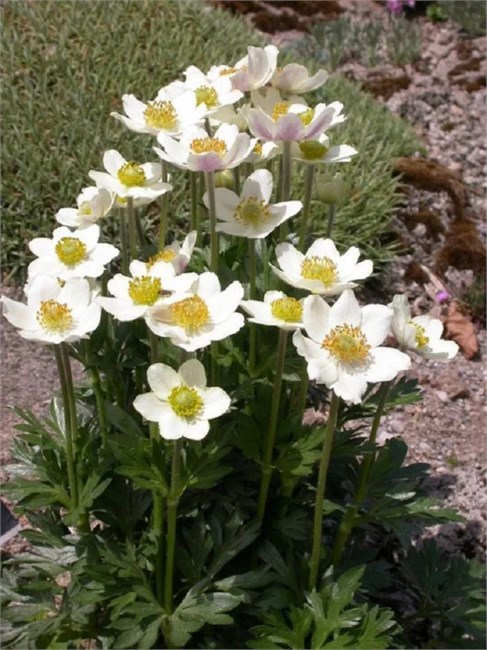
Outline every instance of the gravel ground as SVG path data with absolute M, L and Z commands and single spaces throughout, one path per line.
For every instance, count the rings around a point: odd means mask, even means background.
M 391 436 L 403 436 L 408 443 L 410 460 L 431 463 L 431 477 L 428 483 L 431 493 L 459 509 L 466 519 L 466 523 L 432 528 L 428 534 L 437 535 L 450 549 L 461 549 L 469 555 L 484 553 L 487 527 L 486 464 L 486 438 L 485 363 L 486 334 L 480 321 L 474 323 L 480 351 L 471 360 L 461 353 L 448 364 L 419 360 L 411 372 L 418 378 L 424 398 L 421 403 L 397 410 L 384 419 L 379 434 L 379 442 Z M 420 18 L 422 26 L 422 59 L 413 66 L 406 66 L 405 71 L 411 79 L 409 86 L 384 99 L 390 109 L 410 122 L 422 137 L 428 150 L 428 158 L 441 164 L 457 174 L 467 189 L 465 215 L 475 223 L 480 241 L 485 246 L 486 137 L 485 38 L 466 40 L 451 24 L 433 25 Z M 409 281 L 406 271 L 414 261 L 431 270 L 436 269 L 438 252 L 445 243 L 445 234 L 456 216 L 450 197 L 444 192 L 434 192 L 408 187 L 404 195 L 403 205 L 392 225 L 406 243 L 407 253 L 397 258 L 391 266 L 384 289 L 385 293 L 406 292 L 419 313 L 438 308 L 420 283 Z M 22 340 L 4 319 L 2 323 L 1 440 L 0 460 L 4 468 L 9 459 L 9 448 L 17 418 L 9 408 L 13 403 L 42 415 L 58 383 L 55 366 L 49 349 Z M 462 268 L 447 267 L 439 277 L 453 299 L 458 299 L 477 275 L 464 263 Z M 408 228 L 404 215 L 414 215 L 420 211 L 428 211 L 439 215 L 442 232 L 430 238 L 423 224 Z M 341 5 L 352 18 L 370 13 L 379 15 L 382 8 L 370 1 L 342 0 Z M 343 66 L 342 73 L 358 79 L 371 73 L 353 61 Z M 276 34 L 271 38 L 280 46 L 302 36 L 294 31 Z M 478 72 L 484 79 L 483 85 L 474 83 Z M 2 293 L 13 296 L 16 290 L 5 287 Z M 376 74 L 388 74 L 387 70 L 378 69 Z

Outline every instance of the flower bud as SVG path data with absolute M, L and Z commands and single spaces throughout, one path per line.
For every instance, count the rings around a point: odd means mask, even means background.
M 234 179 L 232 171 L 228 170 L 222 170 L 224 171 L 219 171 L 214 174 L 214 182 L 216 188 L 225 188 L 230 190 L 234 190 Z
M 329 176 L 324 176 L 318 180 L 316 187 L 316 193 L 319 200 L 327 204 L 335 204 L 348 193 L 348 187 L 341 174 L 337 173 L 333 177 Z

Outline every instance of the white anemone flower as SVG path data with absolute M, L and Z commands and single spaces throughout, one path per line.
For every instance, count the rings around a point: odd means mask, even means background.
M 283 67 L 276 70 L 271 80 L 272 86 L 281 92 L 287 95 L 292 94 L 298 95 L 315 90 L 323 85 L 327 81 L 329 74 L 323 69 L 318 70 L 318 72 L 311 77 L 306 67 L 300 64 L 294 63 L 290 63 Z
M 338 252 L 334 243 L 331 239 L 316 239 L 304 255 L 291 244 L 287 243 L 280 243 L 276 248 L 277 261 L 280 269 L 270 265 L 275 274 L 286 283 L 294 287 L 306 290 L 316 294 L 327 295 L 336 295 L 347 289 L 357 286 L 354 281 L 364 279 L 371 275 L 373 268 L 372 261 L 368 260 L 358 262 L 360 252 L 357 247 L 351 247 L 342 255 Z
M 252 239 L 264 238 L 277 227 L 302 209 L 302 201 L 289 201 L 273 204 L 269 203 L 271 197 L 273 184 L 272 173 L 265 169 L 259 169 L 252 173 L 244 182 L 240 196 L 226 188 L 216 188 L 215 193 L 215 209 L 217 218 L 222 221 L 216 225 L 216 230 L 227 234 L 245 237 Z M 209 207 L 208 193 L 203 196 L 204 204 Z
M 190 292 L 174 294 L 166 299 L 163 304 L 157 305 L 149 309 L 145 317 L 148 326 L 155 335 L 162 337 L 169 337 L 173 344 L 190 352 L 207 346 L 213 341 L 221 340 L 237 332 L 244 324 L 244 316 L 236 312 L 244 293 L 242 285 L 236 281 L 229 285 L 225 290 L 221 291 L 220 283 L 215 273 L 206 272 L 201 274 L 193 284 Z
M 310 379 L 324 384 L 347 402 L 360 403 L 369 383 L 374 383 L 393 380 L 399 372 L 409 369 L 411 362 L 409 356 L 396 349 L 380 346 L 388 335 L 393 313 L 389 307 L 373 304 L 361 308 L 351 290 L 345 290 L 331 308 L 320 296 L 309 296 L 304 300 L 303 319 L 306 332 L 310 338 L 305 337 L 299 330 L 294 333 L 293 340 L 299 355 L 304 357 L 308 364 L 308 375 Z
M 122 122 L 126 127 L 135 132 L 156 135 L 161 131 L 177 137 L 189 127 L 199 123 L 205 118 L 206 110 L 204 105 L 197 105 L 195 93 L 188 91 L 184 91 L 171 99 L 156 99 L 147 103 L 140 101 L 132 94 L 124 94 L 122 98 L 123 106 L 126 116 L 112 111 L 111 116 Z
M 346 144 L 330 146 L 330 140 L 326 134 L 321 134 L 317 139 L 311 140 L 303 140 L 299 142 L 291 142 L 291 157 L 305 164 L 313 165 L 321 163 L 335 163 L 350 162 L 351 158 L 358 153 L 356 149 Z
M 259 92 L 252 92 L 252 99 L 256 107 L 249 109 L 245 113 L 249 128 L 253 135 L 265 141 L 293 141 L 312 140 L 317 138 L 326 130 L 345 120 L 345 116 L 341 114 L 343 106 L 340 102 L 334 102 L 328 105 L 321 103 L 311 108 L 300 98 L 283 99 L 277 90 L 270 88 L 265 93 Z
M 73 231 L 66 227 L 62 226 L 53 230 L 53 238 L 36 238 L 29 242 L 29 249 L 38 257 L 28 266 L 28 275 L 30 279 L 38 275 L 47 275 L 65 280 L 71 277 L 81 277 L 96 278 L 101 276 L 105 270 L 105 266 L 119 254 L 119 250 L 113 245 L 106 243 L 98 243 L 100 228 L 96 223 L 87 227 Z
M 129 269 L 132 278 L 121 274 L 116 274 L 107 284 L 108 291 L 115 297 L 98 297 L 97 302 L 102 306 L 104 310 L 111 314 L 120 321 L 131 321 L 144 316 L 150 307 L 162 303 L 169 292 L 183 292 L 188 290 L 197 277 L 196 273 L 177 275 L 174 267 L 171 263 L 160 261 L 153 264 L 148 271 L 146 263 L 134 259 L 130 264 Z
M 204 129 L 197 127 L 188 130 L 181 138 L 179 142 L 164 133 L 160 133 L 157 139 L 164 148 L 164 150 L 154 147 L 157 154 L 164 160 L 182 169 L 187 169 L 194 171 L 208 172 L 234 168 L 244 161 L 252 150 L 255 144 L 255 140 L 251 139 L 247 133 L 240 133 L 237 126 L 223 123 L 216 131 L 214 135 L 210 137 Z
M 281 148 L 275 143 L 271 141 L 263 142 L 256 141 L 254 147 L 244 162 L 250 163 L 254 165 L 265 162 L 273 158 L 281 153 Z
M 160 181 L 162 174 L 162 167 L 160 163 L 154 163 L 150 162 L 141 164 L 134 161 L 127 161 L 117 150 L 109 150 L 104 153 L 103 162 L 106 172 L 91 170 L 89 174 L 90 178 L 95 181 L 98 187 L 105 187 L 117 195 L 123 205 L 129 197 L 135 201 L 139 199 L 146 203 L 155 199 L 172 189 L 171 184 Z
M 104 188 L 91 186 L 83 189 L 76 199 L 77 204 L 77 208 L 62 208 L 56 213 L 55 217 L 58 222 L 64 226 L 79 228 L 85 227 L 97 222 L 109 213 L 113 205 L 115 198 L 112 192 Z
M 195 359 L 190 359 L 181 365 L 178 371 L 165 364 L 159 363 L 149 366 L 147 376 L 151 392 L 137 396 L 134 402 L 134 408 L 147 420 L 158 424 L 161 437 L 168 440 L 187 438 L 191 440 L 201 440 L 208 434 L 210 427 L 209 421 L 224 414 L 229 409 L 231 400 L 228 394 L 220 387 L 207 387 L 207 379 L 203 364 Z
M 249 46 L 247 55 L 238 61 L 232 66 L 213 66 L 208 73 L 208 77 L 215 79 L 222 76 L 226 76 L 230 78 L 234 89 L 237 89 L 244 92 L 260 88 L 266 85 L 271 79 L 276 69 L 277 62 L 277 58 L 279 51 L 277 47 L 273 45 L 262 47 Z
M 3 304 L 3 314 L 11 324 L 20 329 L 19 335 L 24 338 L 50 344 L 58 344 L 64 342 L 73 342 L 84 338 L 98 326 L 101 313 L 101 307 L 93 301 L 93 295 L 88 280 L 81 278 L 71 278 L 62 283 L 50 276 L 36 276 L 26 290 L 27 304 L 12 300 L 4 296 L 0 299 Z
M 178 241 L 174 241 L 163 249 L 149 258 L 146 262 L 147 270 L 150 270 L 153 265 L 158 262 L 168 262 L 172 264 L 177 274 L 183 273 L 187 266 L 191 258 L 192 253 L 196 243 L 197 235 L 197 231 L 191 231 L 185 238 L 182 244 Z
M 244 300 L 239 305 L 252 317 L 247 320 L 258 324 L 270 326 L 275 326 L 287 331 L 292 331 L 304 327 L 303 320 L 303 303 L 304 299 L 299 300 L 288 296 L 282 292 L 278 291 L 268 291 L 264 296 L 263 302 L 254 300 Z
M 428 315 L 423 315 L 411 318 L 411 313 L 407 298 L 403 295 L 395 295 L 390 305 L 394 313 L 391 324 L 391 331 L 401 347 L 411 350 L 424 358 L 442 361 L 447 361 L 455 357 L 460 348 L 454 341 L 448 341 L 441 338 L 443 331 L 443 322 Z

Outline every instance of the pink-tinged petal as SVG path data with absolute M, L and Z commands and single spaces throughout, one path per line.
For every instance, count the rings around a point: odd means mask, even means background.
M 202 363 L 195 359 L 190 359 L 183 363 L 180 367 L 178 372 L 183 381 L 190 387 L 205 388 L 207 384 L 206 372 Z
M 250 198 L 255 198 L 259 200 L 263 200 L 267 205 L 269 202 L 271 197 L 273 186 L 273 181 L 271 172 L 265 169 L 259 169 L 252 173 L 244 182 L 242 189 L 241 196 L 243 199 Z
M 203 439 L 208 434 L 210 427 L 208 420 L 192 419 L 187 419 L 185 423 L 185 427 L 184 432 L 182 436 L 188 439 L 198 441 Z M 182 430 L 182 425 L 181 426 L 181 432 Z
M 321 343 L 330 329 L 330 314 L 331 308 L 319 295 L 305 297 L 303 304 L 303 321 L 307 334 L 316 342 Z
M 112 176 L 117 177 L 118 171 L 126 162 L 124 158 L 118 151 L 114 150 L 109 150 L 104 153 L 103 160 L 103 164 L 108 174 Z
M 29 242 L 28 246 L 32 253 L 38 257 L 42 257 L 55 254 L 55 244 L 53 240 L 49 238 L 35 238 Z
M 275 128 L 275 135 L 274 139 L 277 141 L 295 141 L 304 139 L 305 130 L 304 126 L 299 116 L 293 113 L 288 113 L 277 120 Z
M 217 218 L 226 221 L 233 220 L 235 212 L 240 200 L 237 194 L 226 188 L 216 188 L 215 192 L 216 210 L 216 214 Z M 208 195 L 206 192 L 203 197 L 203 201 L 206 207 L 209 209 Z
M 249 128 L 253 135 L 266 141 L 273 141 L 276 139 L 274 135 L 275 129 L 275 124 L 271 118 L 260 109 L 250 109 L 247 113 L 246 117 Z
M 370 304 L 362 308 L 362 319 L 360 327 L 367 339 L 367 342 L 374 347 L 378 346 L 385 340 L 389 333 L 393 312 L 390 308 L 382 305 Z
M 33 309 L 22 303 L 10 299 L 3 295 L 0 299 L 3 305 L 3 314 L 8 321 L 17 328 L 28 330 L 36 330 L 39 326 Z
M 181 381 L 178 373 L 174 369 L 167 365 L 161 363 L 157 363 L 149 366 L 147 373 L 147 378 L 150 388 L 157 397 L 162 400 L 166 400 L 172 389 L 180 385 Z
M 213 137 L 224 141 L 227 149 L 230 149 L 233 145 L 236 139 L 239 135 L 239 131 L 237 126 L 232 124 L 222 123 L 216 131 Z
M 233 145 L 223 159 L 223 164 L 224 168 L 230 169 L 235 167 L 245 160 L 252 151 L 255 144 L 255 140 L 251 140 L 247 134 L 243 133 L 238 135 Z
M 349 290 L 345 290 L 340 296 L 330 310 L 330 314 L 329 318 L 330 328 L 343 324 L 348 324 L 352 326 L 360 326 L 361 322 L 361 310 L 353 291 Z
M 96 298 L 96 302 L 106 311 L 112 315 L 118 320 L 122 322 L 128 322 L 143 317 L 147 309 L 147 305 L 136 305 L 126 300 L 121 300 L 117 298 L 103 297 L 100 296 Z
M 409 356 L 394 348 L 381 347 L 377 347 L 370 350 L 369 354 L 371 362 L 367 367 L 365 371 L 366 380 L 372 383 L 387 381 L 394 379 L 398 373 L 409 369 L 411 365 L 411 360 Z
M 230 406 L 231 400 L 228 394 L 222 389 L 218 387 L 209 387 L 204 392 L 204 410 L 201 417 L 205 419 L 212 419 L 220 416 L 227 412 Z
M 133 406 L 144 418 L 150 422 L 159 422 L 170 410 L 170 406 L 166 403 L 159 400 L 155 394 L 151 392 L 148 392 L 137 396 L 134 401 Z
M 209 172 L 222 170 L 227 167 L 220 155 L 214 152 L 210 152 L 202 154 L 189 154 L 186 163 L 188 168 L 193 171 Z
M 363 396 L 367 389 L 367 381 L 363 375 L 358 373 L 351 373 L 340 367 L 338 379 L 329 386 L 335 393 L 339 397 L 348 402 L 356 404 L 361 402 Z
M 247 66 L 247 71 L 249 83 L 247 87 L 239 87 L 240 90 L 244 91 L 263 86 L 270 80 L 275 71 L 277 63 L 278 50 L 276 46 L 270 45 L 263 48 L 250 46 L 248 47 Z
M 333 241 L 330 239 L 325 239 L 322 238 L 315 240 L 306 253 L 306 259 L 314 256 L 321 257 L 325 257 L 329 259 L 335 263 L 338 263 L 340 256 Z
M 335 113 L 334 108 L 330 106 L 326 107 L 323 105 L 318 105 L 315 110 L 315 114 L 310 124 L 304 129 L 304 139 L 315 139 L 325 131 L 332 123 Z

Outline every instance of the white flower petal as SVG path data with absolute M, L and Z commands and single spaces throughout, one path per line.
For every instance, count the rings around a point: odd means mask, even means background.
M 365 335 L 368 343 L 374 347 L 378 346 L 385 340 L 389 333 L 393 313 L 392 309 L 383 305 L 370 304 L 362 307 L 362 319 L 360 327 L 362 331 Z
M 151 422 L 159 422 L 172 408 L 165 402 L 157 398 L 157 397 L 153 392 L 149 392 L 137 396 L 134 401 L 133 406 L 145 419 Z
M 190 359 L 182 364 L 179 369 L 179 375 L 188 386 L 192 387 L 205 388 L 207 383 L 206 373 L 203 364 L 199 361 L 195 359 Z
M 410 369 L 411 364 L 411 360 L 409 356 L 394 348 L 382 347 L 377 347 L 370 350 L 370 356 L 372 361 L 365 371 L 365 376 L 368 381 L 373 383 L 378 382 L 393 380 L 399 372 Z
M 167 365 L 161 363 L 157 363 L 149 366 L 147 373 L 147 379 L 151 389 L 160 400 L 165 400 L 173 388 L 180 385 L 180 379 L 178 374 L 174 369 Z
M 220 416 L 227 412 L 230 406 L 231 400 L 229 395 L 222 389 L 218 387 L 205 388 L 204 395 L 204 410 L 201 417 L 205 419 L 212 419 Z
M 345 290 L 340 296 L 330 310 L 330 314 L 329 318 L 330 328 L 343 324 L 348 324 L 355 327 L 361 326 L 361 310 L 352 290 Z
M 331 307 L 319 296 L 314 295 L 305 298 L 303 304 L 303 321 L 307 334 L 315 341 L 321 343 L 330 329 L 330 324 L 329 326 Z

